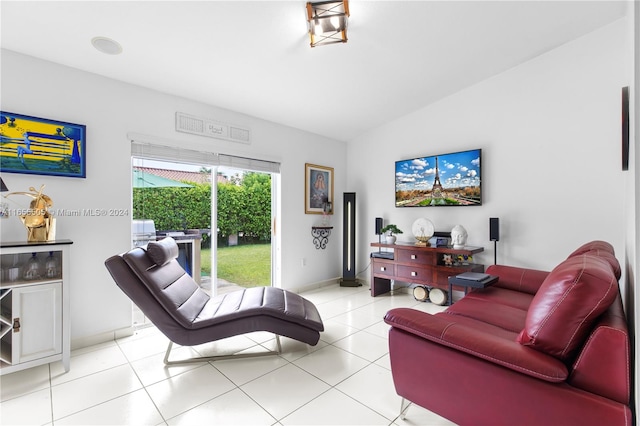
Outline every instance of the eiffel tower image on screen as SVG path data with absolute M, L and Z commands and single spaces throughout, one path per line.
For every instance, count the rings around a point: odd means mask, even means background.
M 440 181 L 438 166 L 438 158 L 436 155 L 435 159 L 436 165 L 436 171 L 434 181 L 432 188 L 432 199 L 431 204 L 440 204 L 443 202 L 444 194 L 443 188 Z

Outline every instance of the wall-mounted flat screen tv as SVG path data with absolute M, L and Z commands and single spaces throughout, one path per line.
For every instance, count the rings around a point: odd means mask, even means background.
M 457 206 L 482 205 L 481 170 L 481 149 L 475 149 L 466 151 L 443 154 L 397 161 L 395 165 L 395 207 Z

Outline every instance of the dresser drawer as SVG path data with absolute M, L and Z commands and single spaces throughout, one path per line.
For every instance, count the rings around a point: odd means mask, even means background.
M 430 265 L 435 264 L 435 259 L 434 254 L 423 250 L 396 250 L 398 259 L 397 258 L 397 262 L 402 263 L 416 263 L 424 265 Z
M 418 246 L 409 242 L 401 242 L 394 244 L 384 244 L 380 242 L 370 244 L 379 251 L 383 248 L 392 249 L 394 255 L 392 259 L 371 256 L 371 293 L 373 297 L 390 291 L 394 280 L 415 284 L 424 285 L 431 287 L 448 288 L 448 277 L 466 271 L 483 271 L 483 265 L 475 265 L 472 261 L 472 256 L 483 251 L 483 247 L 466 247 L 462 249 L 454 249 L 450 247 L 430 247 Z M 466 265 L 459 265 L 457 261 L 455 265 L 448 266 L 444 259 L 445 255 L 453 261 L 461 256 L 470 263 Z
M 465 265 L 449 267 L 444 267 L 442 266 L 434 268 L 435 273 L 436 277 L 435 276 L 434 282 L 442 286 L 448 286 L 448 277 L 458 275 L 465 272 L 484 272 L 484 266 L 480 264 L 473 264 L 471 265 Z
M 402 281 L 412 282 L 417 283 L 431 283 L 433 279 L 433 270 L 430 268 L 416 266 L 400 265 L 396 265 L 396 274 L 398 279 Z
M 372 273 L 377 276 L 386 276 L 393 277 L 395 274 L 395 264 L 390 262 L 376 261 L 372 261 Z

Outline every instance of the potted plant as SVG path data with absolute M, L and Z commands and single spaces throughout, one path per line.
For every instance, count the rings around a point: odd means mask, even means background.
M 395 224 L 388 224 L 381 229 L 382 234 L 388 233 L 385 238 L 387 244 L 394 244 L 396 241 L 396 236 L 393 234 L 401 234 L 404 232 L 398 228 Z

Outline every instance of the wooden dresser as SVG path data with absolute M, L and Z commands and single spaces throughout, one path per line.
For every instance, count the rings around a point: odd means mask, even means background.
M 385 244 L 381 243 L 371 243 L 372 247 L 384 250 L 393 249 L 394 259 L 375 257 L 372 253 L 371 262 L 371 293 L 373 297 L 390 291 L 392 279 L 409 283 L 425 285 L 431 287 L 436 287 L 446 290 L 448 289 L 448 277 L 469 271 L 484 272 L 484 265 L 473 263 L 473 255 L 482 252 L 485 248 L 468 246 L 462 249 L 454 249 L 450 247 L 423 247 L 410 243 Z M 452 266 L 447 265 L 447 259 L 451 255 Z

